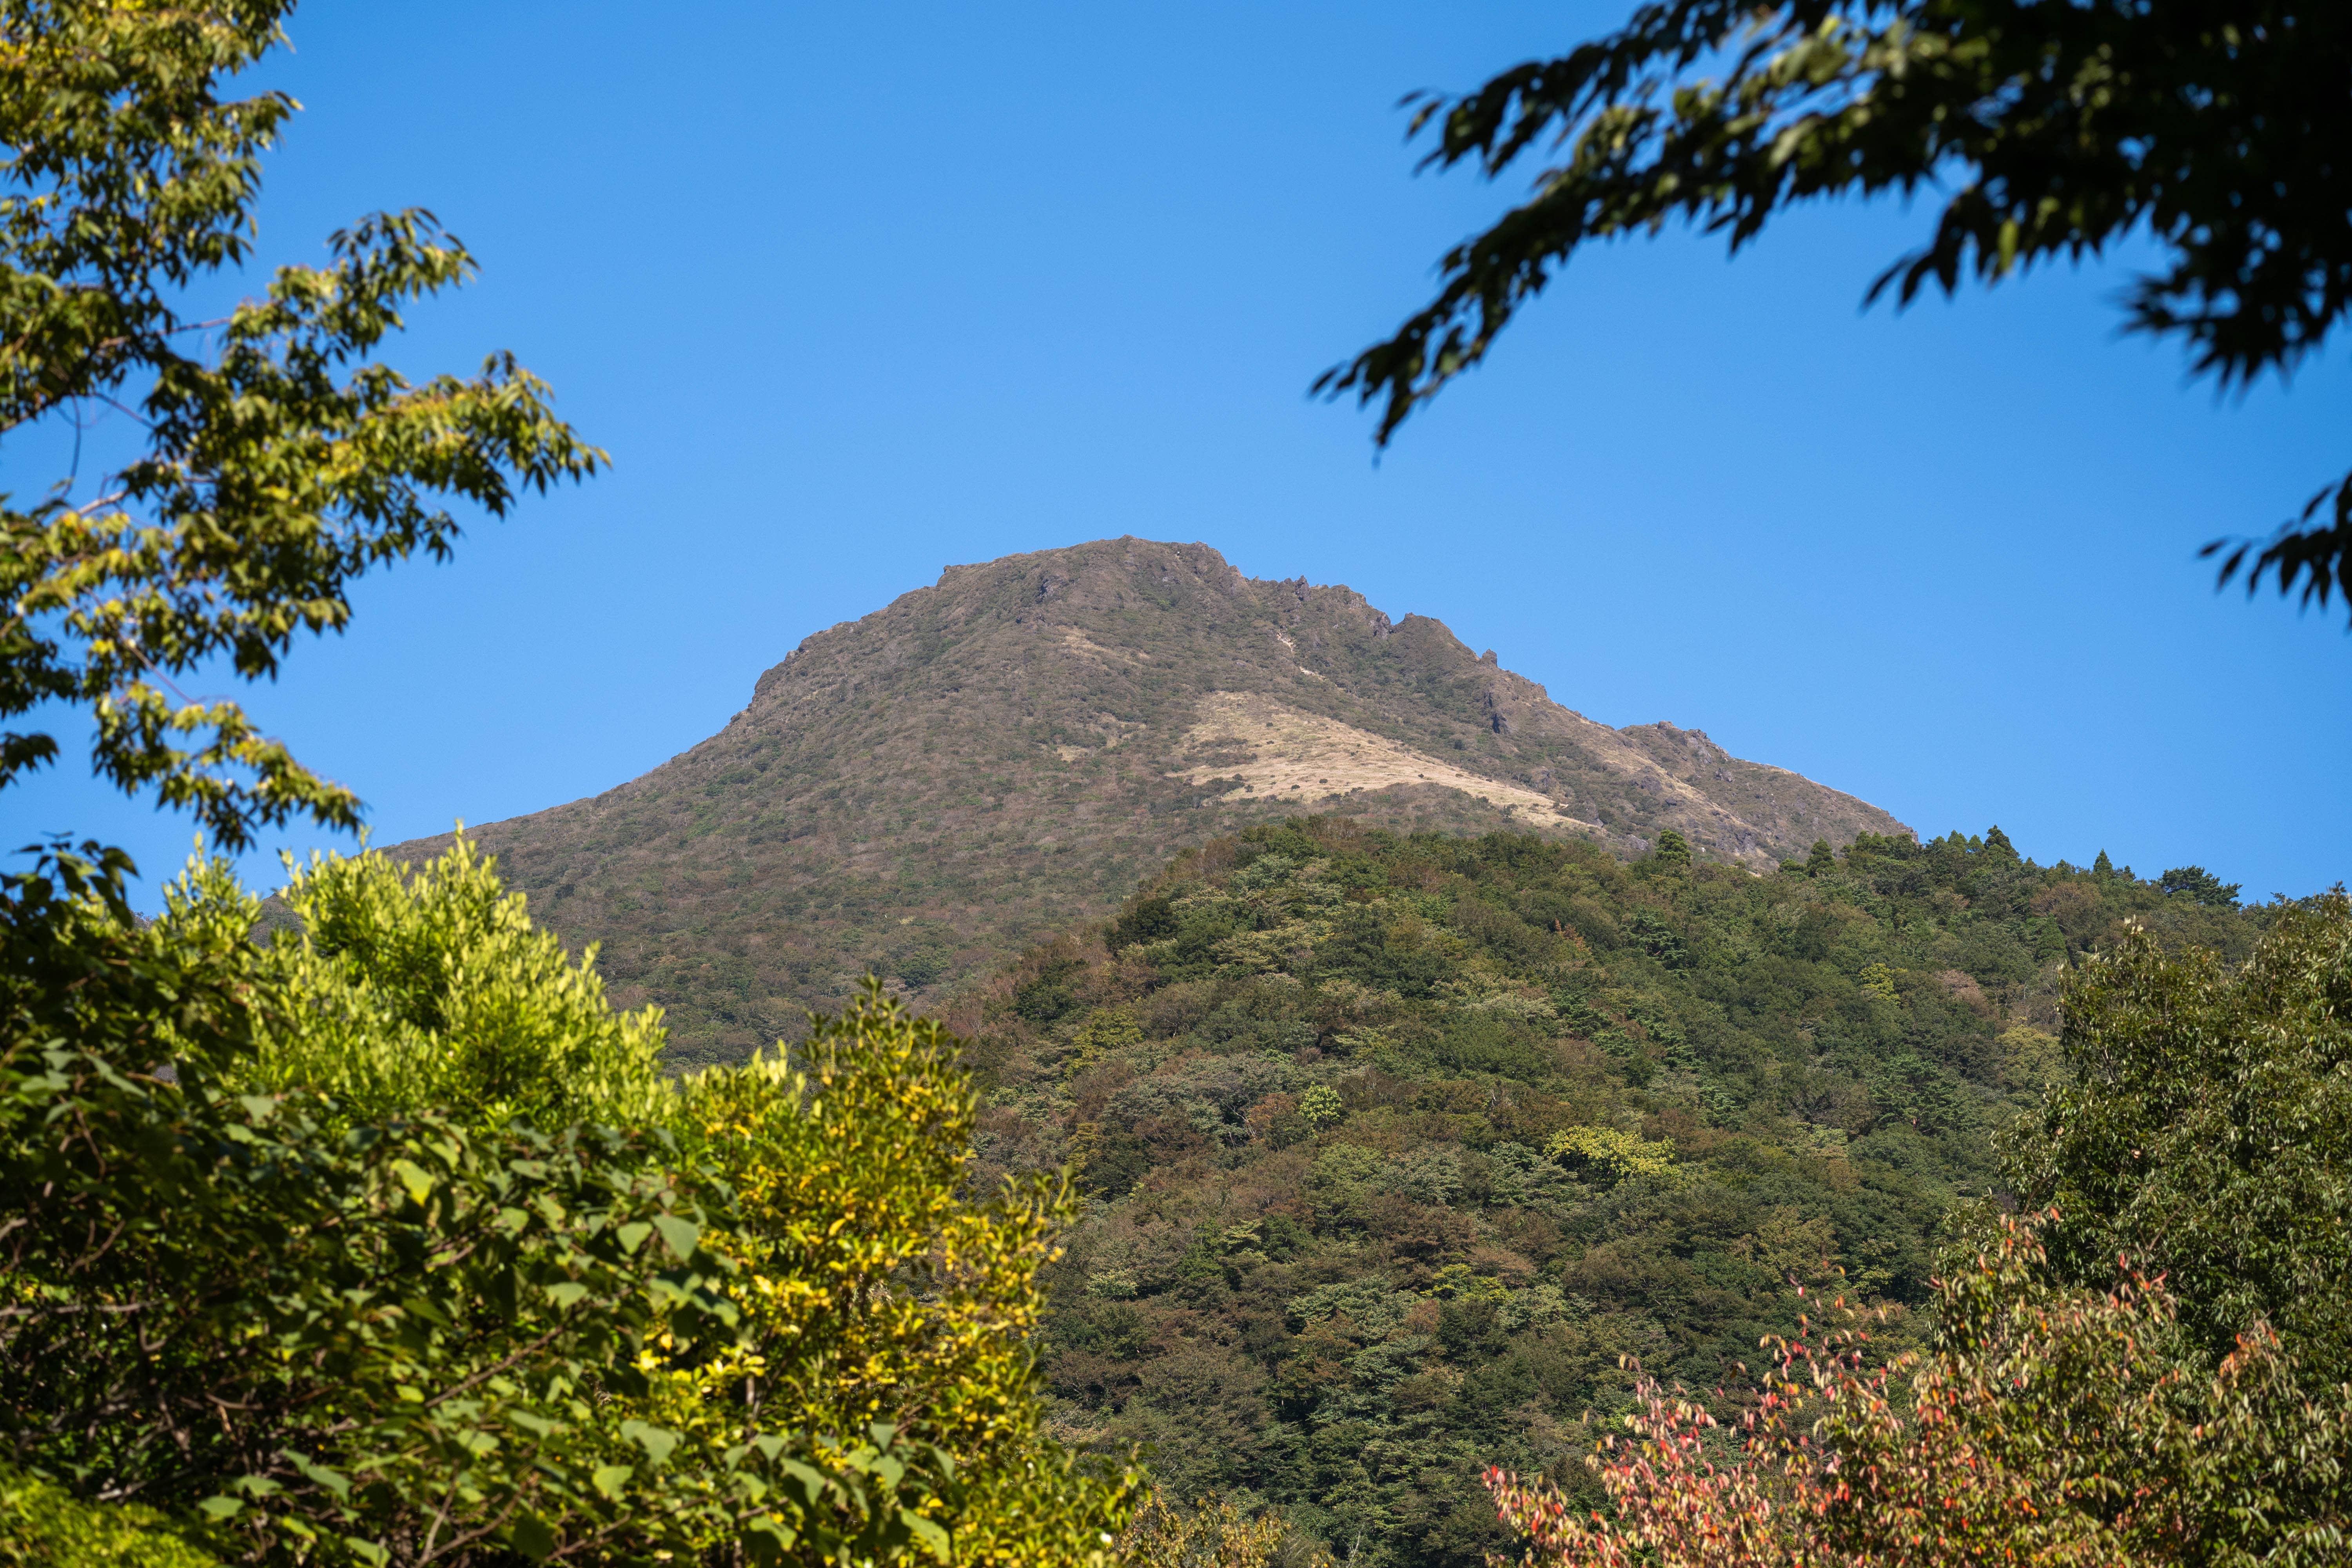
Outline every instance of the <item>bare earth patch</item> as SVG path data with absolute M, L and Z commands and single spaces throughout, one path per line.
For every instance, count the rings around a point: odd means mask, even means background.
M 1475 774 L 1358 728 L 1297 710 L 1258 694 L 1215 691 L 1200 700 L 1194 725 L 1185 733 L 1178 756 L 1192 765 L 1176 775 L 1196 784 L 1239 776 L 1243 783 L 1218 796 L 1224 800 L 1286 798 L 1312 802 L 1397 786 L 1432 784 L 1454 789 L 1502 808 L 1527 814 L 1529 823 L 1556 828 L 1591 826 L 1562 813 L 1549 797 L 1531 790 Z

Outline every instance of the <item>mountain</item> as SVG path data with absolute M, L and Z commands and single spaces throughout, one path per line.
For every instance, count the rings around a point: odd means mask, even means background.
M 958 567 L 871 615 L 812 636 L 756 681 L 750 704 L 717 735 L 639 778 L 593 797 L 472 830 L 543 921 L 575 944 L 595 942 L 617 1000 L 664 1004 L 680 1063 L 732 1058 L 799 1027 L 805 1008 L 835 1004 L 869 968 L 920 1000 L 934 999 L 1040 936 L 1107 910 L 1179 847 L 1306 810 L 1402 830 L 1519 831 L 1638 854 L 1671 827 L 1704 858 L 1766 871 L 1819 840 L 1908 833 L 1884 811 L 1785 771 L 1733 758 L 1699 731 L 1662 723 L 1616 730 L 1583 718 L 1421 615 L 1393 621 L 1348 587 L 1247 579 L 1209 547 L 1120 538 Z M 408 858 L 440 847 L 446 837 L 394 847 Z

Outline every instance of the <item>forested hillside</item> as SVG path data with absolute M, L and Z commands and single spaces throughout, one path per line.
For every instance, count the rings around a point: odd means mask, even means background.
M 1070 1161 L 1092 1201 L 1058 1268 L 1042 1359 L 1070 1436 L 1108 1448 L 1139 1442 L 1177 1496 L 1216 1491 L 1281 1509 L 1296 1529 L 1365 1563 L 1469 1565 L 1501 1541 L 1477 1468 L 1492 1461 L 1585 1485 L 1586 1415 L 1620 1407 L 1633 1381 L 1621 1357 L 1702 1388 L 1735 1381 L 1763 1333 L 1793 1328 L 1802 1286 L 1906 1307 L 1926 1300 L 1938 1226 L 1954 1203 L 1991 1190 L 1992 1138 L 2054 1069 L 2055 985 L 2066 964 L 2137 920 L 2160 936 L 2242 956 L 2271 917 L 2191 868 L 2154 883 L 2109 868 L 2036 867 L 1999 833 L 1927 842 L 1876 836 L 1767 874 L 1693 860 L 1676 837 L 1631 865 L 1589 846 L 1517 835 L 1399 837 L 1325 816 L 1256 826 L 1179 858 L 1109 922 L 1032 952 L 960 1010 L 992 1100 L 981 1123 L 983 1165 L 1012 1170 Z

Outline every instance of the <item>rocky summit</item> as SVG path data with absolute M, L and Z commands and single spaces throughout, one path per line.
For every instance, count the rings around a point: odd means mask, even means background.
M 1576 836 L 1631 855 L 1674 828 L 1704 858 L 1766 869 L 1814 842 L 1908 832 L 1885 811 L 1786 771 L 1734 758 L 1698 731 L 1662 722 L 1617 730 L 1583 718 L 1424 616 L 1391 619 L 1346 586 L 1247 579 L 1210 547 L 1121 538 L 957 567 L 866 617 L 813 635 L 756 681 L 749 705 L 718 734 L 641 777 L 593 797 L 474 830 L 541 920 L 576 944 L 596 942 L 617 1001 L 664 1005 L 680 1065 L 731 1058 L 801 1028 L 806 1009 L 835 1005 L 869 970 L 921 1002 L 1042 935 L 1108 910 L 1175 850 L 1274 816 L 1339 813 L 1389 829 Z M 401 858 L 439 848 L 439 838 L 396 847 Z

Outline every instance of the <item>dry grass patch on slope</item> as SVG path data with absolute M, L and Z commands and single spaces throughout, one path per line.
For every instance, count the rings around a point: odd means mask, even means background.
M 1197 785 L 1239 778 L 1217 797 L 1226 801 L 1270 798 L 1318 802 L 1351 794 L 1425 784 L 1454 789 L 1507 810 L 1525 812 L 1531 826 L 1575 829 L 1595 827 L 1567 815 L 1551 798 L 1538 792 L 1474 773 L 1356 727 L 1295 709 L 1257 693 L 1212 692 L 1199 700 L 1195 722 L 1184 734 L 1179 759 L 1192 764 L 1175 775 Z

